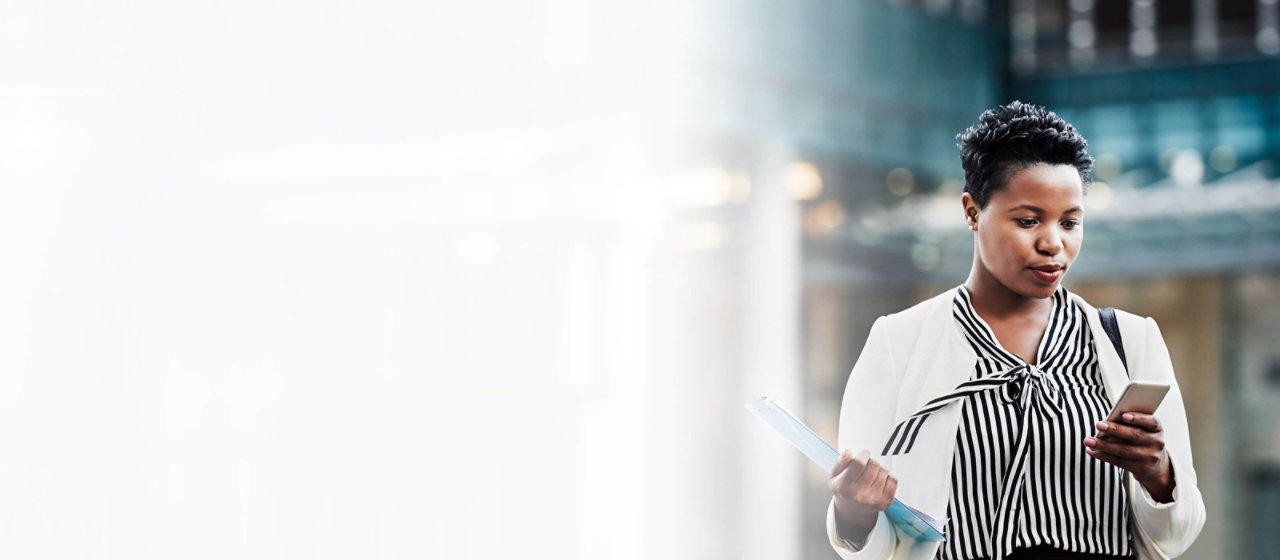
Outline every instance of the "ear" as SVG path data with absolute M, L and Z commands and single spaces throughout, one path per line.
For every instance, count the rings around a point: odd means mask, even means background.
M 976 231 L 978 218 L 981 211 L 976 202 L 973 198 L 970 193 L 966 192 L 962 194 L 961 201 L 964 214 L 964 218 L 967 226 L 970 230 Z

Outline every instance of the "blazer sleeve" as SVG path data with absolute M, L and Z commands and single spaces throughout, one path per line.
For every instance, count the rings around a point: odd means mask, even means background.
M 895 371 L 890 337 L 887 333 L 886 318 L 880 317 L 873 325 L 862 352 L 851 373 L 845 389 L 840 410 L 838 443 L 840 451 L 850 450 L 855 453 L 867 448 L 874 456 L 879 454 L 879 448 L 892 426 L 895 411 L 897 378 Z M 833 499 L 828 508 L 826 523 L 830 544 L 840 557 L 846 560 L 879 560 L 892 558 L 897 543 L 897 535 L 883 512 L 879 514 L 876 524 L 861 547 L 854 548 L 838 534 Z
M 1144 364 L 1140 379 L 1168 383 L 1171 389 L 1156 414 L 1164 431 L 1165 446 L 1171 459 L 1175 480 L 1172 503 L 1158 504 L 1141 485 L 1131 477 L 1127 477 L 1136 528 L 1141 538 L 1135 539 L 1135 544 L 1145 552 L 1141 557 L 1167 559 L 1176 557 L 1186 551 L 1198 536 L 1205 522 L 1205 507 L 1197 485 L 1197 478 L 1194 470 L 1185 408 L 1168 351 L 1159 329 L 1154 320 L 1147 317 Z

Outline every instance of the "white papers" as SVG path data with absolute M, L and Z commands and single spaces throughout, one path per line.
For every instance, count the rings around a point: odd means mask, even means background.
M 814 462 L 829 473 L 841 456 L 837 451 L 779 403 L 767 397 L 766 396 L 743 405 L 777 432 Z M 884 512 L 897 529 L 917 540 L 924 541 L 941 541 L 946 539 L 943 533 L 946 520 L 939 520 L 906 505 L 896 499 L 890 507 Z

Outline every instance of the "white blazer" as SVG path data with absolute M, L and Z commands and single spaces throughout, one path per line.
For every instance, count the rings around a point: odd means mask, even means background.
M 877 319 L 848 381 L 842 403 L 839 424 L 839 449 L 878 453 L 894 426 L 932 399 L 948 393 L 971 376 L 977 357 L 954 323 L 952 306 L 955 290 L 949 290 L 907 310 Z M 1104 331 L 1095 309 L 1073 293 L 1072 299 L 1084 309 L 1092 333 L 1107 395 L 1114 404 L 1130 379 L 1170 383 L 1171 389 L 1155 414 L 1162 424 L 1166 448 L 1171 458 L 1176 482 L 1172 503 L 1161 504 L 1126 473 L 1130 505 L 1131 531 L 1139 559 L 1170 559 L 1183 553 L 1197 537 L 1205 521 L 1205 510 L 1193 466 L 1185 410 L 1166 345 L 1154 320 L 1116 311 L 1129 368 L 1129 375 Z M 934 412 L 921 429 L 910 454 L 878 458 L 898 480 L 897 499 L 941 520 L 946 514 L 950 491 L 951 471 L 961 406 L 950 406 Z M 895 559 L 926 560 L 935 558 L 941 542 L 919 542 L 893 529 L 882 512 L 861 550 L 853 551 L 837 534 L 833 500 L 827 512 L 827 530 L 832 547 L 845 560 Z

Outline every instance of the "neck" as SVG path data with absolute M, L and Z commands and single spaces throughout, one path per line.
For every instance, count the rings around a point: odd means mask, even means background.
M 1051 298 L 1032 298 L 1012 291 L 998 280 L 976 261 L 964 285 L 969 292 L 974 309 L 981 317 L 1006 318 L 1016 316 L 1036 316 L 1050 309 L 1052 305 Z

